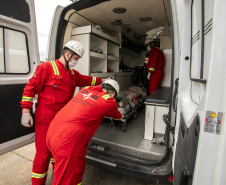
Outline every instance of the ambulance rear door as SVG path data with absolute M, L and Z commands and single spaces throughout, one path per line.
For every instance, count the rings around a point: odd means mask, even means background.
M 40 63 L 40 60 L 38 46 L 38 42 L 34 4 L 34 0 L 12 0 L 8 1 L 1 1 L 0 4 L 0 103 L 0 155 L 11 150 L 22 146 L 34 140 L 34 127 L 28 128 L 21 125 L 21 119 L 22 111 L 20 106 L 20 102 L 22 98 L 23 89 L 24 87 L 32 76 L 36 68 Z M 32 114 L 32 116 L 36 104 L 34 103 Z
M 225 172 L 226 168 L 225 157 L 226 146 L 225 137 L 225 112 L 226 98 L 225 94 L 226 84 L 226 73 L 225 50 L 226 46 L 225 42 L 226 22 L 219 19 L 226 16 L 225 8 L 226 4 L 224 0 L 215 1 L 207 0 L 183 0 L 184 18 L 183 35 L 181 39 L 182 43 L 181 52 L 179 81 L 177 114 L 177 121 L 175 133 L 174 156 L 174 185 L 198 185 L 202 184 L 209 185 L 226 183 Z

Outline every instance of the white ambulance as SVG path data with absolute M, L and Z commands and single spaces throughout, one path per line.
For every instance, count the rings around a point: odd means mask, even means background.
M 48 53 L 47 60 L 53 60 L 59 58 L 64 44 L 70 40 L 77 40 L 82 43 L 85 49 L 84 56 L 75 68 L 82 74 L 106 78 L 115 74 L 122 90 L 133 85 L 136 69 L 142 67 L 148 55 L 144 42 L 146 38 L 154 39 L 165 55 L 165 74 L 161 86 L 154 95 L 150 94 L 136 110 L 123 122 L 111 120 L 106 118 L 90 141 L 86 158 L 88 163 L 103 167 L 113 171 L 142 178 L 162 184 L 170 183 L 174 176 L 174 185 L 221 185 L 226 184 L 226 162 L 224 158 L 226 154 L 226 129 L 225 125 L 226 97 L 226 24 L 224 20 L 226 16 L 226 0 L 97 0 L 78 0 L 65 7 L 58 6 L 55 12 L 49 35 Z M 34 128 L 25 128 L 20 124 L 21 114 L 20 103 L 24 86 L 32 76 L 37 66 L 40 65 L 35 13 L 33 0 L 0 1 L 0 121 L 0 154 L 4 153 L 34 141 Z M 122 65 L 127 66 L 128 71 L 122 69 Z M 33 112 L 35 111 L 36 100 L 34 101 Z

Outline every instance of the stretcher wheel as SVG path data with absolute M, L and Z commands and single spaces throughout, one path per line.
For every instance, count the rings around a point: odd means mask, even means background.
M 137 111 L 136 111 L 133 116 L 134 121 L 137 117 Z
M 122 123 L 122 129 L 121 127 L 123 133 L 124 132 L 126 131 L 126 123 Z
M 111 119 L 110 122 L 110 126 L 114 128 L 115 128 L 115 124 L 113 119 Z

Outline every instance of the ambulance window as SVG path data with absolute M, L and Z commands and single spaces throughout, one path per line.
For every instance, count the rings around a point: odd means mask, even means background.
M 27 1 L 25 0 L 13 0 L 7 1 L 1 0 L 0 13 L 0 14 L 8 17 L 11 18 L 27 23 L 31 22 L 30 11 L 29 5 Z
M 2 59 L 0 65 L 0 73 L 7 74 L 25 74 L 29 73 L 30 68 L 29 65 L 28 51 L 27 44 L 27 40 L 26 35 L 22 32 L 1 27 L 0 36 L 1 41 L 0 39 L 1 44 L 0 45 L 1 48 L 0 53 L 1 51 L 0 58 Z
M 191 61 L 190 74 L 191 80 L 193 80 L 197 82 L 200 80 L 201 83 L 203 78 L 203 40 L 204 42 L 203 35 L 203 13 L 202 8 L 203 4 L 201 3 L 204 1 L 197 0 L 193 0 L 192 5 L 192 21 L 191 26 L 192 28 L 191 33 L 192 31 L 191 38 Z

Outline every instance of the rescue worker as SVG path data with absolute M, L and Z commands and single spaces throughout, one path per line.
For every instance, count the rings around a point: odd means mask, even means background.
M 35 142 L 36 152 L 33 164 L 32 175 L 32 185 L 41 184 L 45 184 L 49 163 L 51 158 L 51 162 L 55 162 L 51 155 L 46 146 L 46 136 L 49 125 L 52 120 L 58 111 L 68 103 L 72 98 L 74 94 L 76 86 L 83 87 L 89 85 L 97 85 L 102 82 L 102 78 L 91 77 L 82 75 L 77 71 L 71 68 L 75 66 L 84 53 L 84 49 L 81 43 L 71 40 L 65 44 L 63 49 L 62 56 L 57 60 L 53 61 L 45 62 L 38 66 L 34 74 L 31 78 L 26 86 L 25 86 L 21 103 L 22 113 L 21 124 L 26 127 L 30 127 L 33 126 L 33 120 L 30 113 L 30 110 L 33 104 L 33 99 L 36 93 L 38 96 L 38 104 L 35 111 Z
M 165 62 L 164 55 L 161 49 L 157 47 L 156 46 L 156 42 L 152 39 L 146 39 L 145 42 L 146 48 L 147 46 L 147 51 L 149 51 L 148 70 L 147 79 L 150 80 L 149 86 L 150 94 L 154 92 L 157 88 L 158 89 L 161 84 L 164 74 L 164 64 Z
M 82 88 L 67 105 L 59 111 L 51 123 L 47 135 L 47 146 L 53 155 L 55 161 L 54 168 L 54 172 L 52 185 L 80 185 L 82 181 L 86 163 L 86 158 L 85 158 L 88 146 L 89 141 L 92 137 L 101 123 L 105 116 L 109 116 L 115 119 L 120 119 L 123 115 L 118 111 L 116 102 L 113 98 L 119 91 L 119 86 L 117 82 L 113 79 L 107 79 L 101 86 L 89 87 Z

